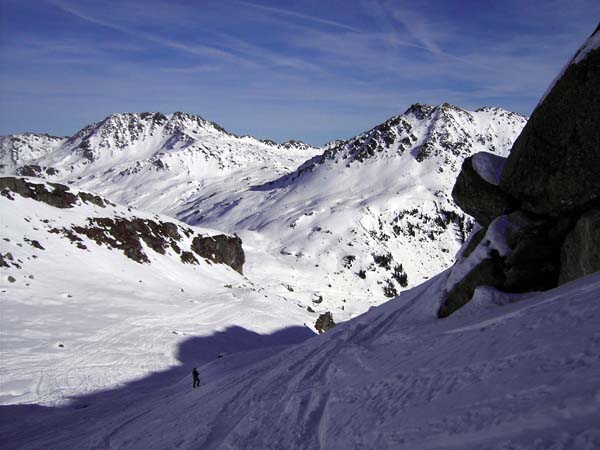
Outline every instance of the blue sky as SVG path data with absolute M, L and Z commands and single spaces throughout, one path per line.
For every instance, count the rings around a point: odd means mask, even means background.
M 438 104 L 446 101 L 468 109 L 489 105 L 529 114 L 552 79 L 599 22 L 600 1 L 596 0 L 434 0 L 406 1 L 368 0 L 300 0 L 296 1 L 238 0 L 119 0 L 0 0 L 0 134 L 30 131 L 69 136 L 85 125 L 115 112 L 182 111 L 199 114 L 233 132 L 278 140 L 300 139 L 316 145 L 335 138 L 348 138 L 402 111 L 415 102 Z

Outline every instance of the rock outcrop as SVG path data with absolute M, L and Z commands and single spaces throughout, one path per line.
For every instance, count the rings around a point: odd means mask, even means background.
M 84 237 L 101 246 L 122 251 L 125 256 L 139 263 L 150 263 L 148 249 L 164 256 L 169 251 L 184 264 L 198 264 L 197 256 L 214 263 L 228 265 L 241 274 L 245 260 L 241 239 L 236 236 L 223 235 L 206 236 L 185 225 L 162 220 L 157 215 L 153 218 L 143 218 L 129 213 L 125 216 L 116 213 L 114 209 L 116 205 L 104 198 L 87 192 L 72 190 L 69 186 L 17 177 L 0 177 L 0 195 L 14 201 L 17 195 L 58 208 L 69 209 L 80 207 L 86 204 L 104 209 L 98 211 L 99 217 L 87 217 L 84 223 L 80 223 L 57 227 L 48 224 L 47 233 L 59 235 L 67 239 L 80 250 L 89 249 L 84 243 Z M 9 256 L 0 260 L 0 266 L 8 265 Z
M 495 155 L 481 152 L 465 159 L 456 182 L 452 191 L 452 197 L 455 202 L 463 211 L 472 216 L 482 225 L 489 225 L 494 218 L 516 209 L 516 201 L 500 189 L 497 182 L 481 169 L 477 170 L 479 165 L 494 170 L 501 169 L 506 159 Z
M 332 316 L 332 313 L 328 311 L 328 312 L 321 314 L 318 318 L 315 324 L 315 328 L 320 334 L 329 330 L 335 327 L 335 323 Z
M 438 316 L 446 317 L 471 300 L 477 286 L 490 286 L 506 292 L 525 292 L 545 290 L 600 270 L 600 176 L 600 71 L 600 25 L 575 56 L 546 96 L 542 99 L 514 145 L 506 163 L 493 155 L 477 154 L 465 160 L 452 193 L 457 204 L 483 226 L 468 243 L 450 272 Z
M 98 196 L 84 192 L 72 193 L 69 187 L 65 185 L 54 183 L 34 183 L 24 178 L 10 177 L 0 177 L 0 194 L 11 199 L 11 193 L 15 193 L 23 197 L 39 201 L 58 208 L 72 208 L 80 201 L 87 203 L 92 203 L 103 208 L 112 203 Z
M 565 283 L 600 270 L 600 208 L 595 208 L 582 215 L 571 232 L 567 236 L 561 248 L 559 284 Z
M 521 201 L 525 210 L 544 215 L 556 216 L 586 207 L 589 203 L 600 199 L 600 96 L 600 50 L 597 46 L 600 34 L 600 26 L 582 47 L 546 96 L 538 105 L 513 147 L 502 175 L 500 185 L 503 190 Z
M 191 247 L 193 251 L 199 255 L 216 263 L 223 263 L 228 265 L 241 274 L 245 260 L 245 255 L 242 248 L 242 240 L 237 236 L 217 235 L 206 237 L 198 236 L 194 238 Z

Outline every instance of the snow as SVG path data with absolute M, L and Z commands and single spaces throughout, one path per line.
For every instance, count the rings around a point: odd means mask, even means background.
M 176 352 L 179 345 L 191 336 L 209 335 L 235 325 L 256 333 L 270 333 L 286 325 L 300 326 L 310 334 L 304 323 L 313 324 L 312 315 L 281 296 L 266 291 L 227 266 L 200 261 L 199 265 L 182 264 L 177 254 L 170 250 L 163 256 L 145 247 L 151 264 L 140 264 L 125 257 L 120 250 L 113 250 L 82 237 L 86 250 L 79 249 L 62 235 L 47 232 L 51 228 L 70 228 L 75 225 L 85 225 L 88 218 L 103 217 L 142 218 L 175 222 L 171 218 L 130 210 L 125 207 L 101 207 L 84 203 L 72 208 L 60 209 L 14 194 L 14 201 L 0 195 L 1 236 L 0 253 L 9 254 L 21 267 L 2 268 L 1 280 L 2 298 L 2 366 L 0 370 L 0 403 L 30 403 L 53 405 L 64 402 L 72 396 L 112 387 L 150 373 L 167 369 L 177 363 Z M 203 235 L 213 235 L 216 231 L 193 227 Z M 40 243 L 43 250 L 29 244 L 34 240 Z M 224 350 L 207 347 L 215 354 Z M 185 249 L 186 237 L 179 245 Z M 12 283 L 7 280 L 11 275 L 16 281 Z M 249 264 L 256 264 L 249 254 Z
M 346 449 L 350 448 L 419 449 L 595 449 L 600 445 L 600 335 L 598 331 L 600 280 L 598 273 L 547 292 L 523 295 L 518 302 L 457 314 L 441 321 L 434 316 L 445 273 L 389 302 L 316 338 L 278 349 L 262 347 L 200 364 L 202 358 L 190 351 L 193 346 L 204 348 L 206 337 L 181 343 L 179 365 L 164 373 L 152 375 L 108 391 L 77 397 L 67 406 L 39 409 L 15 406 L 3 407 L 2 434 L 14 447 L 24 449 L 61 447 L 66 449 L 263 448 Z M 202 387 L 192 391 L 190 373 L 193 366 L 199 366 Z M 243 346 L 245 333 L 233 329 L 231 338 Z M 216 342 L 225 343 L 228 330 L 211 336 Z

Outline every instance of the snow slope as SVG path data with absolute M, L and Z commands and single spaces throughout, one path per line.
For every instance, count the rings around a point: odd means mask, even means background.
M 299 337 L 313 334 L 302 324 L 314 322 L 309 313 L 283 298 L 269 293 L 226 265 L 213 263 L 190 252 L 184 264 L 182 257 L 195 236 L 217 235 L 215 231 L 188 226 L 165 216 L 140 212 L 94 197 L 89 202 L 79 198 L 73 207 L 61 208 L 4 190 L 0 196 L 0 259 L 1 317 L 0 338 L 2 362 L 0 370 L 0 403 L 33 403 L 49 405 L 63 402 L 71 396 L 111 387 L 156 371 L 164 370 L 177 363 L 177 347 L 191 336 L 211 335 L 217 331 L 236 326 L 258 333 L 268 333 L 285 326 L 301 326 Z M 148 259 L 147 264 L 128 257 L 107 238 L 100 244 L 77 229 L 105 219 L 128 221 L 146 221 L 159 224 L 172 223 L 180 239 L 175 241 L 179 252 L 169 245 L 161 255 L 141 239 L 141 251 Z M 228 351 L 227 347 L 206 345 L 204 356 L 216 357 L 219 353 Z M 28 183 L 54 189 L 40 180 L 28 179 Z M 132 257 L 140 257 L 139 253 L 129 250 Z M 98 229 L 108 229 L 108 225 L 99 224 Z M 162 245 L 158 238 L 154 247 Z
M 301 281 L 293 271 L 285 279 L 285 284 L 299 291 L 312 279 L 321 279 L 317 287 L 324 304 L 339 317 L 347 318 L 365 310 L 367 305 L 378 304 L 405 288 L 416 285 L 448 267 L 471 229 L 472 220 L 456 207 L 451 197 L 451 190 L 463 160 L 475 152 L 484 150 L 505 157 L 526 120 L 522 116 L 493 108 L 469 112 L 448 104 L 438 106 L 414 105 L 405 112 L 350 140 L 333 144 L 291 173 L 265 183 L 236 188 L 231 181 L 205 188 L 174 213 L 186 223 L 196 223 L 239 233 L 249 243 L 259 234 L 272 247 L 265 253 L 284 256 L 278 259 L 311 277 Z M 271 289 L 279 288 L 276 280 L 263 279 L 263 284 Z M 298 300 L 307 303 L 311 297 L 298 295 Z
M 1 433 L 14 448 L 77 449 L 218 449 L 429 449 L 494 450 L 517 449 L 590 450 L 600 448 L 600 303 L 600 277 L 598 273 L 543 293 L 509 296 L 487 289 L 477 291 L 476 299 L 446 320 L 434 318 L 446 272 L 428 282 L 375 309 L 322 335 L 278 351 L 265 349 L 228 356 L 201 365 L 202 388 L 192 391 L 189 372 L 196 362 L 184 342 L 181 347 L 179 367 L 160 375 L 154 375 L 114 390 L 75 398 L 70 405 L 57 408 L 18 406 L 2 407 Z
M 350 318 L 449 267 L 473 222 L 454 205 L 450 193 L 463 159 L 481 150 L 505 157 L 526 121 L 525 117 L 493 107 L 470 112 L 445 103 L 435 107 L 416 103 L 405 112 L 348 141 L 336 141 L 318 150 L 297 142 L 278 145 L 248 137 L 238 137 L 197 116 L 179 113 L 166 116 L 159 113 L 115 114 L 80 131 L 47 154 L 21 163 L 40 167 L 40 175 L 104 195 L 114 201 L 148 211 L 164 213 L 188 223 L 240 234 L 246 247 L 257 256 L 247 269 L 248 276 L 267 290 L 289 298 L 319 313 L 331 310 L 338 321 Z M 52 167 L 54 175 L 45 173 Z

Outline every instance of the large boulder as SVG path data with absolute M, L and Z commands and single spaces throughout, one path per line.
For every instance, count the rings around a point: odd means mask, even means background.
M 522 209 L 538 214 L 556 216 L 573 211 L 579 211 L 589 208 L 589 203 L 600 200 L 600 86 L 600 25 L 566 68 L 544 98 L 539 103 L 521 134 L 514 144 L 501 177 L 500 187 L 505 191 L 522 202 Z
M 445 292 L 442 303 L 438 311 L 438 318 L 445 318 L 470 301 L 473 296 L 475 289 L 481 286 L 488 286 L 498 288 L 502 288 L 505 281 L 505 277 L 503 271 L 503 263 L 497 252 L 492 252 L 489 258 L 485 259 L 478 264 L 459 281 L 449 292 Z
M 449 274 L 438 316 L 446 317 L 471 300 L 478 287 L 488 286 L 507 292 L 517 293 L 547 290 L 600 269 L 600 142 L 600 25 L 565 69 L 537 107 L 515 144 L 503 168 L 502 160 L 491 155 L 477 154 L 466 160 L 452 193 L 455 201 L 463 210 L 477 219 L 483 226 L 464 246 Z
M 517 293 L 546 290 L 557 286 L 559 282 L 559 273 L 561 269 L 561 246 L 574 221 L 568 217 L 556 218 L 536 216 L 520 211 L 496 218 L 487 228 L 478 232 L 484 236 L 475 236 L 471 239 L 473 248 L 468 252 L 463 251 L 459 259 L 452 268 L 444 290 L 443 301 L 438 312 L 438 318 L 446 317 L 470 301 L 476 289 L 481 286 L 489 286 L 507 292 Z M 583 231 L 580 240 L 588 237 L 593 231 Z M 587 226 L 594 226 L 590 221 Z
M 591 210 L 586 213 L 579 219 L 574 228 L 565 239 L 561 251 L 561 266 L 559 278 L 559 285 L 600 270 L 600 209 L 596 208 Z
M 463 211 L 472 216 L 481 224 L 485 226 L 489 225 L 494 219 L 515 209 L 517 205 L 515 201 L 498 187 L 499 176 L 507 159 L 490 153 L 482 152 L 465 159 L 451 195 L 455 202 Z

